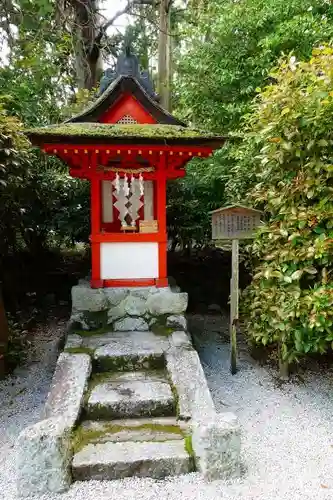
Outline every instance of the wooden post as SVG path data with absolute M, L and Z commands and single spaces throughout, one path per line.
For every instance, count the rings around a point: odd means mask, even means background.
M 7 348 L 9 333 L 8 325 L 6 315 L 2 298 L 1 289 L 0 292 L 0 379 L 4 377 L 5 373 L 5 355 Z
M 239 239 L 232 239 L 232 275 L 231 282 L 230 305 L 230 370 L 233 375 L 237 372 L 237 332 L 238 316 L 239 294 Z

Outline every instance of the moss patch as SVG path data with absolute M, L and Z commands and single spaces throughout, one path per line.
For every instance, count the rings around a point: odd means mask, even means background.
M 184 443 L 186 452 L 188 453 L 190 457 L 194 457 L 194 452 L 192 442 L 192 437 L 191 435 L 187 435 L 185 438 Z
M 210 133 L 201 131 L 197 129 L 175 125 L 158 124 L 154 125 L 148 124 L 106 124 L 86 122 L 82 123 L 68 123 L 43 127 L 38 127 L 33 129 L 29 129 L 25 132 L 29 136 L 39 136 L 90 137 L 100 137 L 109 138 L 126 137 L 135 139 L 144 138 L 161 138 L 159 139 L 176 138 L 192 139 L 199 138 L 219 138 L 220 136 Z
M 184 436 L 183 431 L 177 425 L 167 425 L 151 423 L 147 423 L 135 426 L 136 425 L 130 426 L 125 425 L 123 426 L 110 423 L 105 423 L 102 429 L 86 429 L 81 425 L 75 429 L 72 435 L 72 448 L 74 453 L 78 452 L 90 443 L 95 443 L 105 436 L 115 434 L 124 431 L 140 431 L 150 430 L 162 434 L 172 434 Z M 136 441 L 135 439 L 131 439 L 132 443 Z M 164 441 L 161 437 L 160 442 Z M 187 438 L 185 436 L 185 444 Z M 146 440 L 149 440 L 148 436 Z
M 157 370 L 164 369 L 166 365 L 165 357 L 162 353 L 161 355 L 157 356 L 152 355 L 142 356 L 127 355 L 115 357 L 106 357 L 100 358 L 96 363 L 95 369 L 102 372 L 110 371 L 117 372 L 121 371 L 144 370 Z
M 112 372 L 103 372 L 101 373 L 93 373 L 90 379 L 89 384 L 89 388 L 90 390 L 94 388 L 97 385 L 105 382 L 110 379 L 111 376 L 115 374 Z
M 108 313 L 107 309 L 102 311 L 87 311 L 83 313 L 84 322 L 88 324 L 89 326 L 95 330 L 108 328 Z
M 190 458 L 190 472 L 195 472 L 196 468 L 195 463 L 195 456 L 192 443 L 192 437 L 191 435 L 187 435 L 185 438 L 184 442 L 185 450 L 188 454 Z
M 91 337 L 97 335 L 101 335 L 106 333 L 110 333 L 113 331 L 112 326 L 113 325 L 109 325 L 104 327 L 92 330 L 85 330 L 75 329 L 71 331 L 71 333 L 79 335 L 82 337 Z
M 175 408 L 176 410 L 176 415 L 178 419 L 180 416 L 179 400 L 179 396 L 177 390 L 175 386 L 171 380 L 169 376 L 168 379 L 171 389 L 174 399 Z
M 66 348 L 64 352 L 66 352 L 72 354 L 87 354 L 93 357 L 94 351 L 94 350 L 87 347 L 74 347 L 70 348 Z
M 168 327 L 165 326 L 158 323 L 154 323 L 151 327 L 151 331 L 157 335 L 160 336 L 170 336 L 175 330 L 174 328 Z
M 167 322 L 168 314 L 164 314 L 166 315 L 162 315 L 155 317 L 156 321 L 150 328 L 152 332 L 159 336 L 170 336 L 175 330 L 174 328 L 166 326 Z
M 105 435 L 113 432 L 117 432 L 116 430 L 112 431 L 113 426 L 110 423 L 110 426 L 108 425 L 102 430 L 85 429 L 81 426 L 74 430 L 72 434 L 72 445 L 73 453 L 77 453 L 81 450 L 92 441 L 96 441 Z
M 98 385 L 101 384 L 110 380 L 113 381 L 117 381 L 118 377 L 116 375 L 121 376 L 121 373 L 113 371 L 109 371 L 105 372 L 93 373 L 89 381 L 88 389 L 91 393 L 91 390 L 95 388 L 97 384 Z M 154 375 L 162 380 L 165 380 L 166 375 L 165 371 L 161 370 L 150 370 L 150 373 L 153 377 Z

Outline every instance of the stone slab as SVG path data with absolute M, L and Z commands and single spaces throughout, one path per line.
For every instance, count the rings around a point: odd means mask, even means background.
M 168 327 L 175 328 L 179 330 L 187 331 L 187 321 L 184 315 L 178 314 L 180 315 L 172 315 L 167 318 L 166 326 Z
M 23 430 L 19 435 L 16 446 L 16 468 L 17 492 L 19 497 L 27 497 L 31 495 L 37 495 L 45 493 L 60 493 L 67 490 L 71 484 L 70 468 L 70 464 L 72 456 L 70 436 L 71 428 L 70 422 L 59 416 L 41 421 Z
M 92 337 L 87 342 L 87 346 L 94 349 L 94 341 L 97 348 L 94 354 L 94 360 L 97 370 L 101 371 L 116 370 L 130 370 L 134 369 L 159 368 L 163 367 L 165 363 L 164 351 L 170 346 L 167 338 L 160 337 L 151 332 L 116 332 L 113 334 L 108 335 L 107 343 L 100 345 L 102 341 L 100 338 L 96 339 Z
M 215 413 L 215 408 L 203 369 L 198 355 L 196 351 L 188 345 L 171 347 L 166 354 L 167 369 L 178 395 L 178 404 L 179 418 L 186 421 L 192 419 L 204 419 Z M 186 341 L 184 336 L 184 342 Z
M 159 479 L 169 476 L 180 475 L 190 472 L 192 467 L 191 460 L 185 449 L 184 441 L 176 440 L 162 442 L 138 442 L 134 443 L 128 442 L 94 444 L 89 444 L 74 456 L 72 467 L 72 472 L 74 480 L 114 480 L 132 476 L 141 477 L 148 477 Z
M 127 288 L 105 288 L 104 291 L 108 304 L 109 307 L 117 306 L 120 302 L 124 300 L 129 293 L 129 289 Z
M 83 401 L 86 385 L 91 372 L 91 358 L 86 354 L 75 354 L 63 353 L 59 356 L 49 395 L 42 414 L 43 420 L 23 430 L 19 436 L 16 447 L 17 453 L 17 488 L 19 496 L 26 496 L 51 492 L 56 493 L 62 492 L 69 488 L 71 482 L 70 471 L 70 462 L 72 457 L 71 440 L 71 432 L 80 413 Z
M 206 479 L 210 481 L 221 479 L 227 479 L 231 477 L 238 477 L 240 473 L 241 431 L 240 426 L 236 416 L 232 413 L 222 413 L 200 422 L 193 423 L 192 429 L 193 433 L 192 438 L 192 444 L 196 458 L 196 463 L 198 470 L 200 470 Z
M 124 318 L 117 320 L 114 324 L 114 330 L 123 332 L 130 331 L 147 331 L 149 330 L 149 326 L 147 322 L 141 317 L 124 317 Z
M 187 293 L 178 293 L 174 292 L 169 288 L 160 288 L 157 293 L 148 296 L 147 301 L 147 308 L 150 314 L 154 316 L 164 315 L 165 314 L 176 315 L 184 313 L 186 311 L 188 303 L 188 297 Z
M 193 348 L 192 343 L 188 335 L 188 334 L 183 331 L 175 331 L 169 336 L 169 340 L 171 348 L 178 347 L 182 347 Z
M 91 391 L 90 396 L 86 405 L 86 413 L 88 418 L 93 419 L 108 419 L 151 416 L 168 416 L 174 414 L 174 398 L 168 381 L 163 376 L 158 373 L 140 372 L 131 372 L 120 374 L 113 374 L 107 377 L 102 383 L 98 383 Z
M 105 310 L 108 308 L 108 298 L 105 294 L 104 289 L 92 289 L 88 283 L 84 283 L 72 287 L 72 307 L 74 311 L 80 311 L 97 312 Z
M 84 394 L 91 371 L 91 359 L 89 355 L 85 354 L 71 354 L 63 352 L 59 356 L 52 382 L 50 391 L 44 408 L 42 414 L 42 418 L 46 419 L 51 417 L 60 416 L 67 419 L 73 427 L 79 415 L 83 402 Z
M 113 342 L 117 339 L 120 341 L 121 337 L 119 336 L 123 334 L 116 334 L 115 332 L 111 331 L 110 332 L 100 333 L 93 333 L 90 335 L 85 335 L 81 338 L 83 338 L 82 346 L 94 350 L 105 345 L 109 344 Z
M 74 334 L 70 334 L 67 336 L 66 343 L 64 349 L 64 350 L 69 349 L 74 349 L 79 348 L 81 347 L 83 343 L 83 339 L 80 335 Z
M 162 417 L 158 418 L 151 418 L 129 419 L 106 421 L 95 421 L 89 420 L 83 421 L 80 427 L 80 431 L 86 438 L 92 444 L 108 442 L 119 442 L 128 441 L 139 442 L 143 441 L 158 442 L 170 440 L 183 440 L 187 429 L 179 425 L 175 417 Z

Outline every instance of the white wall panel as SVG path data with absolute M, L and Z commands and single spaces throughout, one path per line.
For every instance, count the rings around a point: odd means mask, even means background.
M 104 180 L 102 182 L 102 222 L 107 223 L 112 223 L 113 221 L 113 200 L 112 191 L 113 187 L 112 185 L 112 181 L 108 181 Z
M 153 181 L 144 181 L 144 219 L 150 221 L 154 220 L 154 196 Z
M 158 243 L 139 242 L 137 243 L 101 243 L 100 249 L 101 253 L 101 279 L 137 279 L 158 278 Z

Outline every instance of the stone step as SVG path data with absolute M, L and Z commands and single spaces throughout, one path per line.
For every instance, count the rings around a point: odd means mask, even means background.
M 114 480 L 132 476 L 141 477 L 150 477 L 155 479 L 159 479 L 169 476 L 181 475 L 193 471 L 192 459 L 186 451 L 184 440 L 169 440 L 161 442 L 143 441 L 130 442 L 132 441 L 109 442 L 93 444 L 89 444 L 76 454 L 73 459 L 72 468 L 73 479 L 77 481 L 90 480 Z
M 106 421 L 84 420 L 75 431 L 73 446 L 75 450 L 77 450 L 88 444 L 94 444 L 107 442 L 111 441 L 115 442 L 130 441 L 144 441 L 159 442 L 169 440 L 183 440 L 188 431 L 188 424 L 177 420 L 176 417 L 157 417 L 153 418 L 121 419 Z
M 114 332 L 102 335 L 88 337 L 83 340 L 83 347 L 86 347 L 94 351 L 93 356 L 95 371 L 124 371 L 148 369 L 160 369 L 165 367 L 165 352 L 169 346 L 169 340 L 165 337 L 156 335 L 152 332 L 145 332 L 135 331 L 133 332 Z
M 88 393 L 87 401 L 85 407 L 85 414 L 88 419 L 106 420 L 121 418 L 163 416 L 170 416 L 175 414 L 175 403 L 169 382 L 166 380 L 164 372 L 150 372 L 126 372 L 125 373 L 115 372 L 95 375 L 92 380 Z

